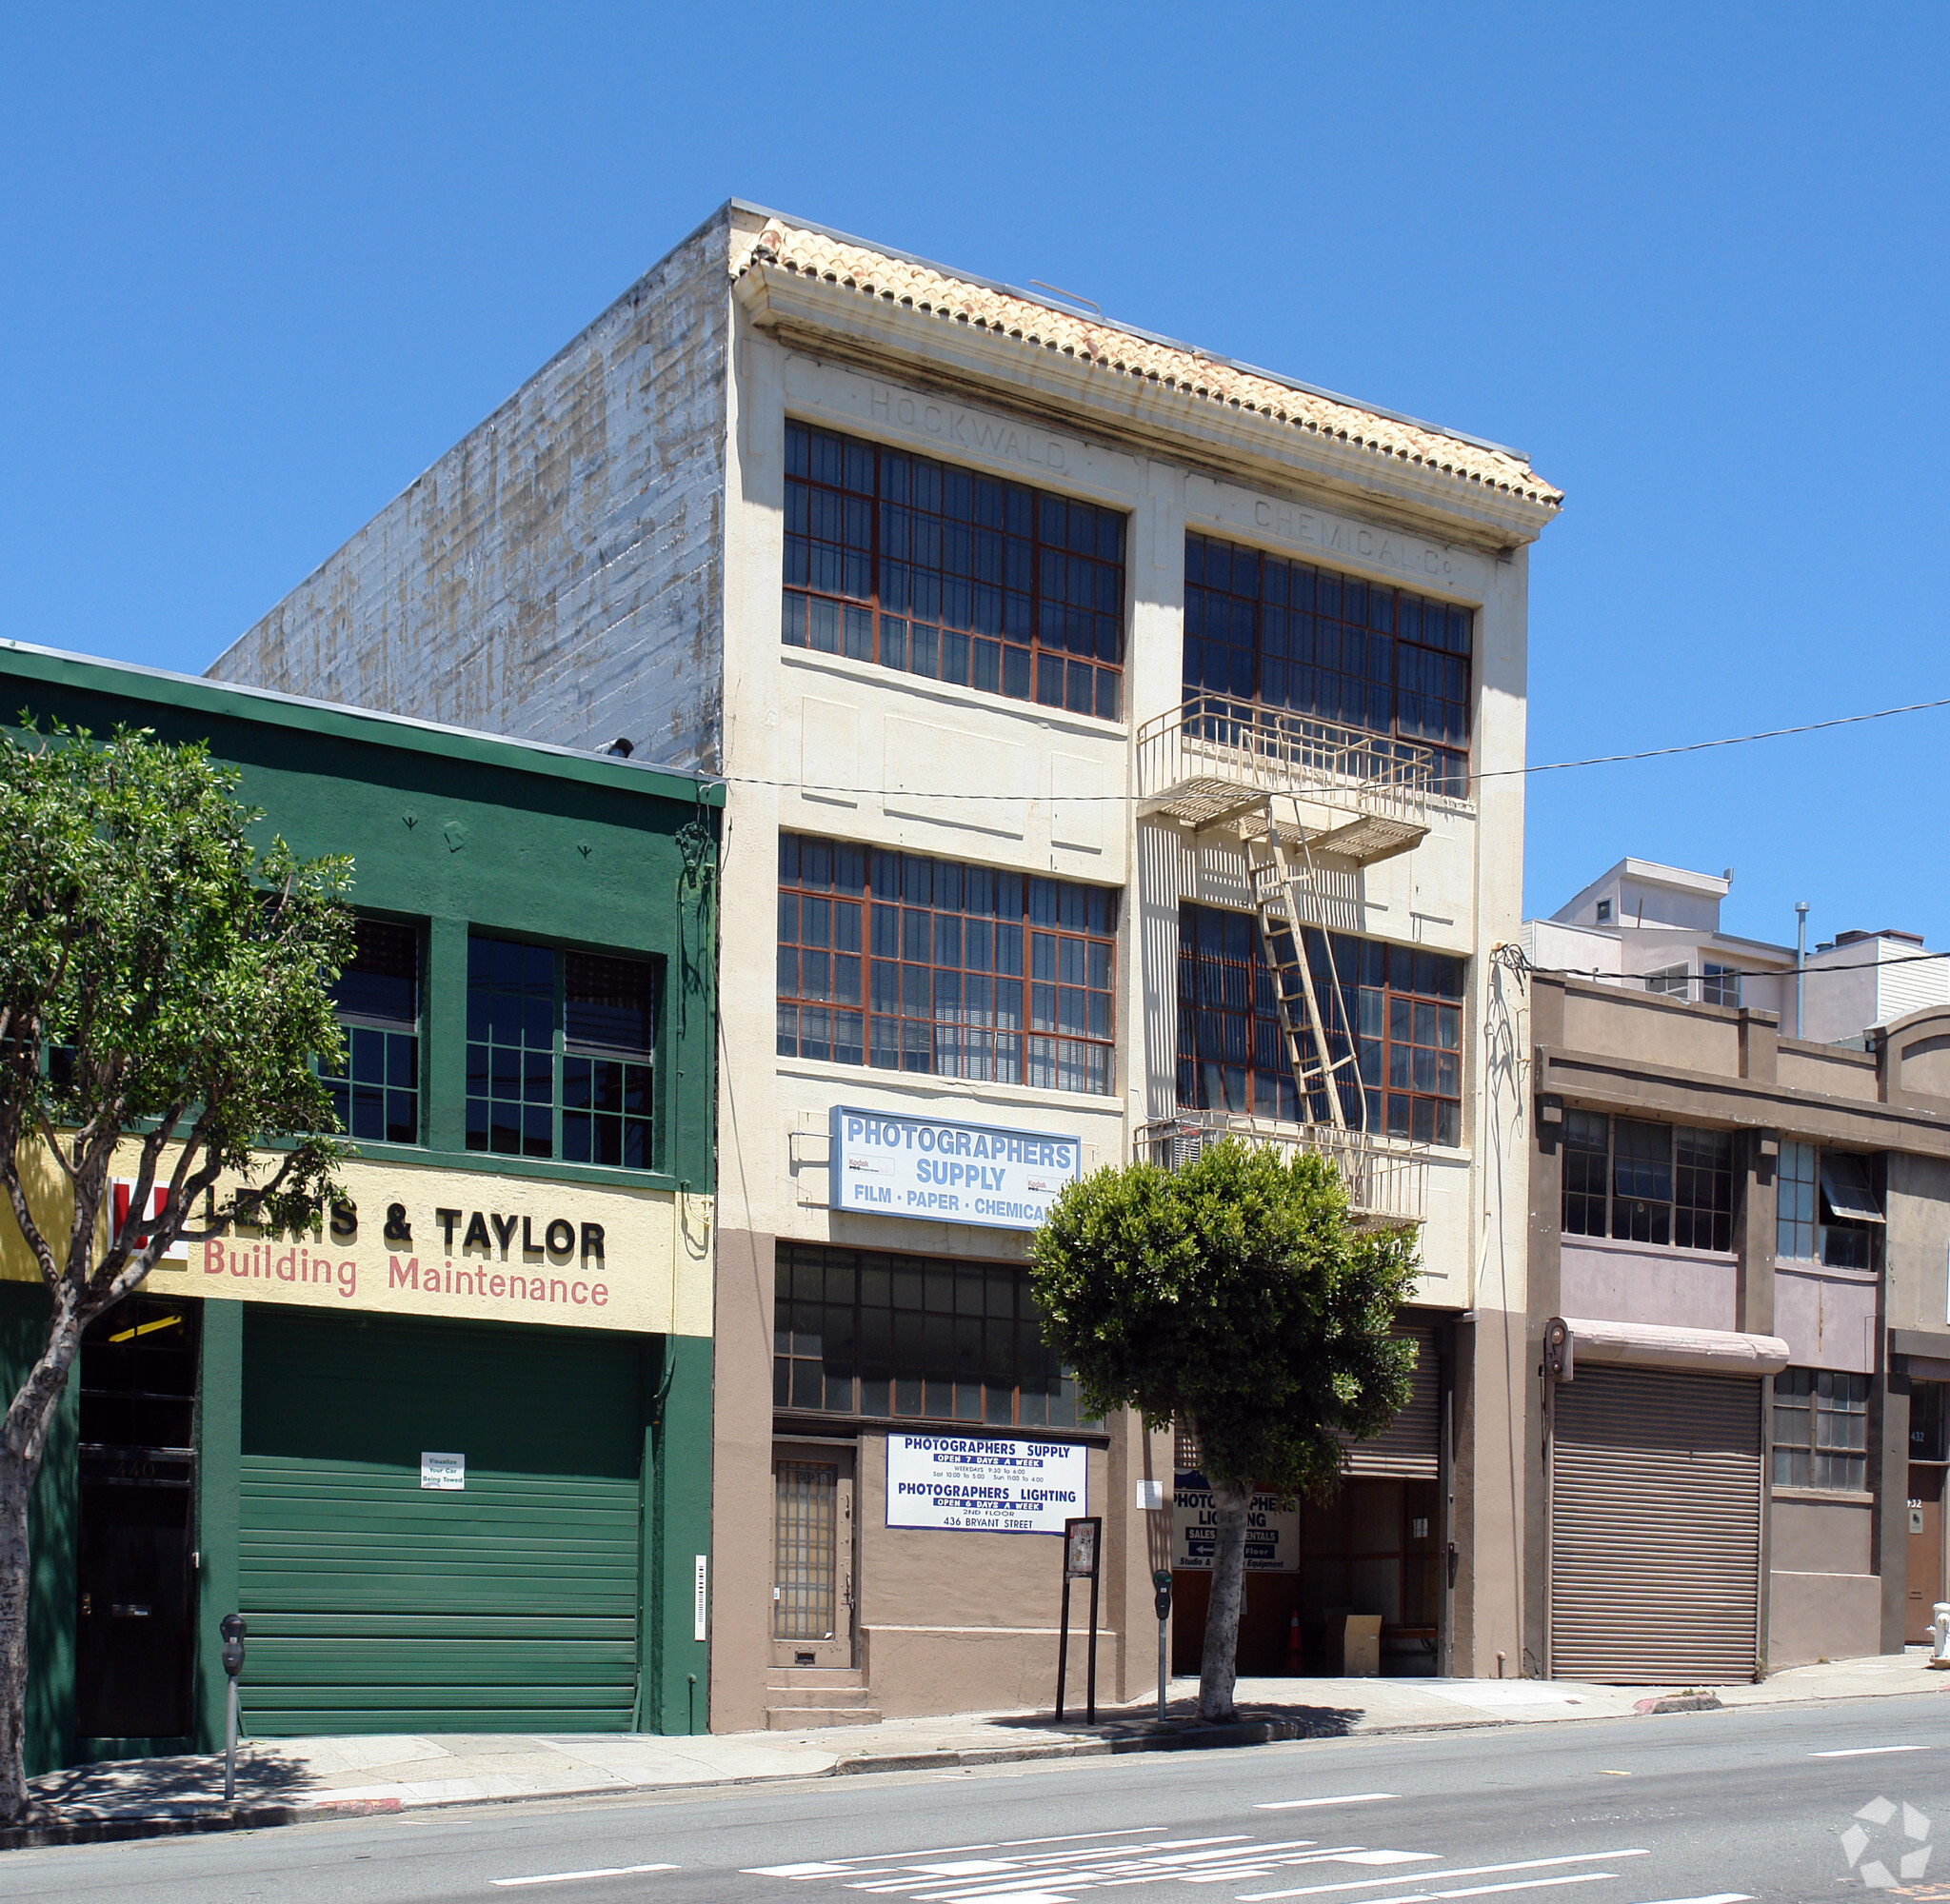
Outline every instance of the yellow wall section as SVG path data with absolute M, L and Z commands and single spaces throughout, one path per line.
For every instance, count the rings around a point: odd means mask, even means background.
M 350 1234 L 276 1238 L 236 1225 L 222 1237 L 182 1244 L 183 1260 L 159 1263 L 143 1285 L 157 1294 L 267 1301 L 336 1309 L 708 1337 L 712 1326 L 708 1254 L 714 1200 L 706 1196 L 352 1160 L 342 1168 L 344 1185 L 356 1214 Z M 66 1240 L 69 1197 L 44 1149 L 24 1156 L 36 1219 L 54 1223 L 57 1251 Z M 10 1212 L 0 1221 L 0 1278 L 38 1281 L 39 1274 Z M 548 1247 L 551 1223 L 573 1233 L 567 1248 Z M 601 1229 L 600 1257 L 585 1226 Z

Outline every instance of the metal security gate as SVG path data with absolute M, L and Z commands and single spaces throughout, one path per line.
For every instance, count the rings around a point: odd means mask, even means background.
M 1572 1381 L 1557 1386 L 1551 1461 L 1550 1673 L 1556 1677 L 1631 1684 L 1729 1683 L 1751 1679 L 1757 1670 L 1761 1438 L 1760 1381 L 1750 1378 L 1582 1364 Z
M 1345 1441 L 1345 1473 L 1354 1477 L 1379 1477 L 1434 1480 L 1439 1478 L 1441 1455 L 1440 1360 L 1433 1331 L 1402 1327 L 1392 1333 L 1417 1343 L 1418 1353 L 1410 1399 L 1380 1437 L 1368 1441 Z
M 247 1307 L 240 1517 L 240 1604 L 250 1625 L 243 1694 L 247 1725 L 258 1735 L 457 1731 L 630 1730 L 636 1706 L 645 1404 L 641 1345 L 628 1339 L 579 1332 L 354 1317 L 250 1304 Z M 423 1486 L 423 1454 L 464 1456 L 460 1488 Z

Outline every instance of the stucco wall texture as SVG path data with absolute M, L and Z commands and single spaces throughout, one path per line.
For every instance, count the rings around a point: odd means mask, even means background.
M 209 676 L 577 747 L 605 746 L 627 736 L 643 762 L 714 770 L 720 766 L 726 378 L 729 326 L 726 254 L 736 212 L 727 207 L 689 236 L 215 661 Z

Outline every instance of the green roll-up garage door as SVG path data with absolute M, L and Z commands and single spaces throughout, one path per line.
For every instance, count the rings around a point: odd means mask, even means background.
M 643 1344 L 632 1339 L 576 1332 L 355 1317 L 250 1304 L 246 1318 L 239 1599 L 249 1628 L 243 1693 L 248 1728 L 260 1735 L 404 1731 L 629 1730 L 637 1684 L 644 1402 Z M 422 1455 L 430 1453 L 465 1456 L 465 1486 L 454 1492 L 422 1487 Z

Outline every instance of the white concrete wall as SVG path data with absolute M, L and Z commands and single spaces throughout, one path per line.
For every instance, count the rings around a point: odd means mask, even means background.
M 576 747 L 602 747 L 627 736 L 644 763 L 707 768 L 717 765 L 722 648 L 720 625 L 725 370 L 729 330 L 726 266 L 729 223 L 722 212 L 687 238 L 220 657 L 210 676 Z

